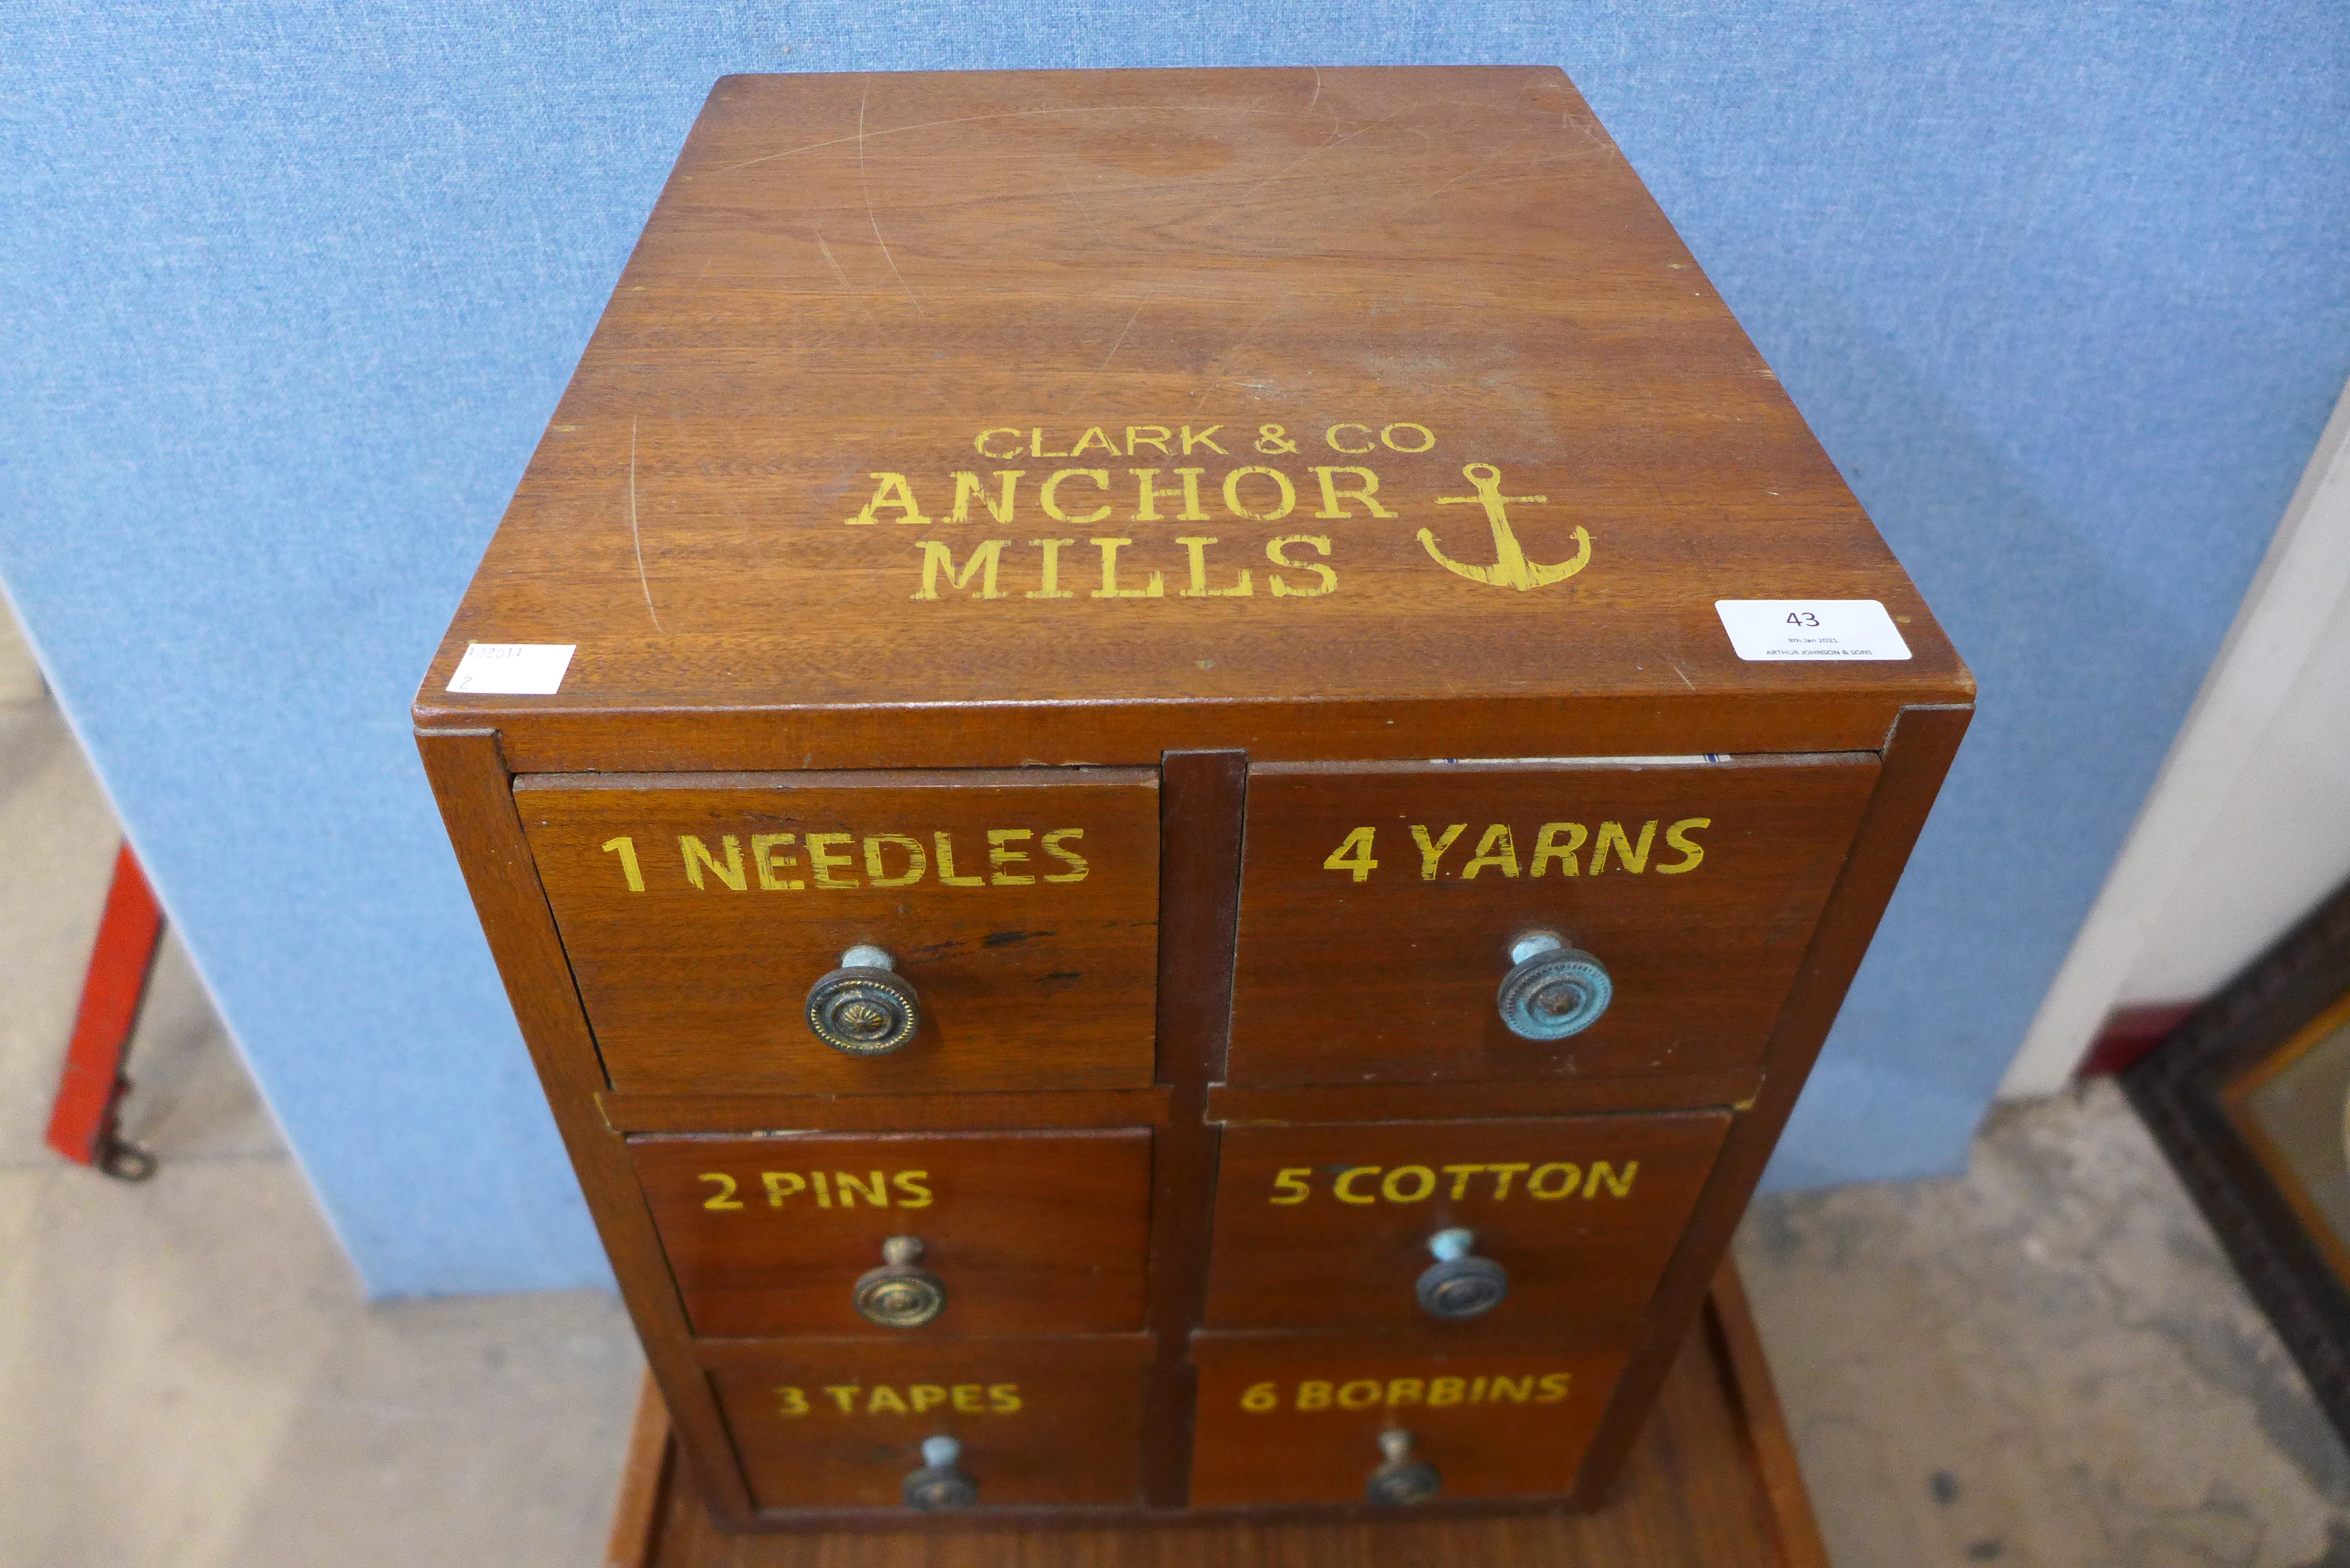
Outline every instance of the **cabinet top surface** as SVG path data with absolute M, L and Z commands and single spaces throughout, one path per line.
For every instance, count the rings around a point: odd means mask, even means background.
M 1550 67 L 1450 67 L 733 77 L 714 87 L 424 683 L 416 715 L 428 728 L 636 711 L 965 711 L 975 705 L 1087 709 L 1500 699 L 1867 705 L 1970 701 L 1967 671 L 1755 349 L 1567 78 Z M 1722 600 L 1880 601 L 1912 656 L 1905 660 L 1742 660 L 1714 606 Z M 576 644 L 557 693 L 515 696 L 446 690 L 469 642 Z

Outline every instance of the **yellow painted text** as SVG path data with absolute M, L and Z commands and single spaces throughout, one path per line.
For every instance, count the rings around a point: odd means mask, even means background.
M 1437 1408 L 1499 1404 L 1544 1405 L 1565 1401 L 1572 1388 L 1572 1374 L 1556 1371 L 1539 1373 L 1345 1379 L 1301 1379 L 1287 1387 L 1276 1380 L 1250 1386 L 1240 1397 L 1240 1407 L 1253 1414 L 1285 1408 L 1297 1411 L 1395 1409 L 1417 1407 Z
M 789 1418 L 826 1413 L 850 1416 L 921 1416 L 939 1410 L 968 1415 L 1008 1415 L 1019 1412 L 1024 1405 L 1017 1383 L 969 1382 L 896 1386 L 853 1383 L 805 1386 L 779 1385 L 775 1390 L 777 1415 Z
M 1552 1202 L 1580 1195 L 1586 1199 L 1630 1197 L 1639 1162 L 1597 1160 L 1581 1164 L 1569 1161 L 1425 1164 L 1283 1168 L 1275 1173 L 1266 1201 L 1275 1206 L 1292 1207 L 1307 1204 L 1320 1191 L 1349 1206 L 1421 1203 L 1441 1193 L 1449 1202 L 1506 1201 L 1515 1197 Z
M 1468 823 L 1407 825 L 1414 854 L 1409 860 L 1422 880 L 1595 876 L 1614 872 L 1676 876 L 1696 870 L 1707 853 L 1693 835 L 1712 826 L 1711 817 L 1690 817 L 1661 825 L 1661 818 L 1635 823 L 1605 820 L 1594 829 L 1575 821 L 1541 823 L 1530 836 L 1522 836 L 1510 824 L 1489 824 L 1471 841 Z M 1349 828 L 1321 865 L 1362 883 L 1378 868 L 1378 828 L 1368 825 Z

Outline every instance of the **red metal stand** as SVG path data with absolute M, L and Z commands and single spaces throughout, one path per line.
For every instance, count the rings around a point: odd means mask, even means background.
M 49 1146 L 64 1157 L 124 1180 L 142 1180 L 154 1173 L 154 1157 L 118 1137 L 120 1102 L 130 1085 L 122 1065 L 163 930 L 163 915 L 128 843 L 120 851 L 101 919 L 47 1137 Z

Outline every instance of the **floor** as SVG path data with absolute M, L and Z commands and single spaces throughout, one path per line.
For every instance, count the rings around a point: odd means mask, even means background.
M 161 1174 L 136 1187 L 62 1164 L 42 1147 L 41 1132 L 117 837 L 109 812 L 12 630 L 0 622 L 0 965 L 9 1002 L 0 1012 L 0 1568 L 572 1568 L 598 1562 L 639 1364 L 627 1324 L 610 1298 L 589 1293 L 375 1304 L 363 1301 L 183 956 L 168 946 L 134 1047 L 128 1132 L 161 1157 Z M 1740 1254 L 1836 1568 L 1994 1563 L 2075 1568 L 2350 1568 L 2350 1460 L 2119 1096 L 2104 1085 L 1993 1117 L 1965 1179 L 1777 1197 L 1757 1205 L 1740 1239 Z
M 1857 1187 L 1763 1199 L 1742 1226 L 1737 1252 L 1836 1568 L 1996 1563 L 2065 1568 L 2350 1568 L 2350 1454 L 2318 1412 L 2296 1368 L 2236 1282 L 2214 1239 L 2109 1079 L 2059 1099 L 1999 1111 L 1980 1137 L 1965 1179 Z

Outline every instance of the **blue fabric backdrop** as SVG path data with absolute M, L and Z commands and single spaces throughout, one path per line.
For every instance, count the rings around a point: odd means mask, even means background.
M 970 67 L 1458 62 L 1558 63 L 1589 97 L 1806 413 L 1981 677 L 1983 713 L 1799 1114 L 1775 1179 L 1811 1182 L 1953 1170 L 2222 633 L 2350 363 L 2350 14 L 2339 5 L 1734 0 L 1565 5 L 1354 3 L 588 5 L 129 6 L 119 3 L 0 12 L 0 573 L 270 1101 L 371 1289 L 385 1293 L 561 1285 L 606 1276 L 411 751 L 404 706 L 712 78 L 730 71 Z

